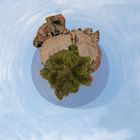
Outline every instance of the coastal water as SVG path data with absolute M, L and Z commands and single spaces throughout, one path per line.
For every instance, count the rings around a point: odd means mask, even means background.
M 140 136 L 140 120 L 139 122 L 140 114 L 140 42 L 139 44 L 140 36 L 140 9 L 139 11 L 140 3 L 138 0 L 97 0 L 91 0 L 87 1 L 81 0 L 23 0 L 0 0 L 0 84 L 0 140 L 84 140 L 139 140 Z M 61 102 L 55 99 L 55 96 L 52 96 L 53 91 L 46 82 L 39 75 L 40 66 L 39 51 L 34 48 L 32 43 L 38 28 L 44 21 L 45 17 L 61 13 L 66 17 L 68 29 L 79 28 L 92 27 L 94 31 L 99 30 L 101 35 L 100 42 L 100 46 L 102 50 L 103 57 L 101 66 L 97 72 L 92 75 L 95 77 L 93 84 L 90 88 L 83 86 L 77 95 L 72 95 Z

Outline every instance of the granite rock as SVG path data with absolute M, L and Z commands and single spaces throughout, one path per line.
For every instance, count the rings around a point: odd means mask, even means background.
M 50 56 L 59 51 L 64 50 L 68 50 L 68 46 L 71 44 L 76 44 L 78 46 L 79 54 L 82 56 L 90 56 L 91 58 L 91 68 L 92 72 L 96 71 L 100 65 L 101 61 L 101 50 L 99 46 L 98 41 L 96 38 L 96 36 L 92 37 L 94 36 L 90 36 L 78 30 L 76 30 L 66 35 L 59 35 L 48 39 L 43 43 L 40 54 L 41 56 L 41 60 L 44 65 L 46 65 L 45 64 L 49 58 L 49 56 Z M 96 35 L 96 31 L 95 34 Z
M 56 36 L 60 34 L 66 34 L 70 32 L 65 26 L 65 19 L 63 15 L 61 14 L 54 16 L 50 16 L 46 18 L 46 23 L 45 23 L 40 27 L 39 28 L 37 32 L 36 36 L 33 42 L 33 45 L 37 48 L 41 47 L 44 41 L 51 37 Z
M 40 27 L 39 28 L 33 43 L 36 48 L 40 48 L 40 55 L 42 63 L 45 65 L 50 56 L 59 51 L 64 50 L 68 50 L 68 46 L 71 44 L 75 44 L 78 46 L 79 54 L 82 56 L 90 56 L 91 58 L 91 68 L 92 72 L 96 71 L 99 67 L 101 63 L 102 54 L 101 51 L 99 44 L 99 41 L 100 35 L 99 31 L 93 32 L 93 29 L 91 28 L 86 28 L 82 30 L 81 28 L 77 29 L 78 30 L 75 29 L 71 30 L 67 29 L 65 25 L 66 23 L 65 19 L 63 15 L 59 14 L 60 15 L 50 16 L 46 18 L 46 23 L 45 23 Z

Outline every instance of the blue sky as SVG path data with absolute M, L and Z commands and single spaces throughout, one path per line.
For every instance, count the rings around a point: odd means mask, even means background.
M 139 0 L 91 0 L 87 1 L 83 0 L 1 0 L 0 9 L 0 74 L 0 140 L 80 140 L 139 140 L 140 138 L 140 85 L 140 45 L 139 47 L 140 33 L 140 9 L 139 11 L 140 4 Z M 109 75 L 107 84 L 99 97 L 93 102 L 85 106 L 77 108 L 67 108 L 54 105 L 43 98 L 38 92 L 32 79 L 31 70 L 32 59 L 36 50 L 33 46 L 32 42 L 38 28 L 44 21 L 45 17 L 58 13 L 63 13 L 67 20 L 67 25 L 69 28 L 73 28 L 89 26 L 100 30 L 101 34 L 101 38 L 100 43 L 107 56 L 109 63 Z

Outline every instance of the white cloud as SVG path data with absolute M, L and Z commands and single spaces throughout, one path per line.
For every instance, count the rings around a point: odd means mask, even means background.
M 92 133 L 86 134 L 85 132 L 85 134 L 80 132 L 74 135 L 75 134 L 58 134 L 54 132 L 55 133 L 52 133 L 48 134 L 48 133 L 39 140 L 129 140 L 127 139 L 131 138 L 132 135 L 131 134 L 128 130 L 122 130 L 115 132 L 108 131 L 107 129 L 95 129 Z M 35 138 L 34 140 L 36 140 Z
M 56 4 L 61 5 L 67 4 L 68 2 L 68 0 L 56 0 L 56 2 L 55 0 Z
M 35 14 L 37 15 L 33 15 L 30 17 L 29 18 L 26 23 L 27 25 L 31 25 L 31 27 L 34 23 L 35 25 L 35 23 L 37 20 L 38 18 L 39 20 L 39 14 Z

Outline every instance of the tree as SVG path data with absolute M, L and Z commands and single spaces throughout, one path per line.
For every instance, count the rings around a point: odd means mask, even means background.
M 90 74 L 91 74 L 90 66 L 91 62 L 91 59 L 88 55 L 87 57 L 81 56 L 79 55 L 78 48 L 76 45 L 72 44 L 73 45 L 70 45 L 68 50 L 64 50 L 60 51 L 49 57 L 49 58 L 44 67 L 40 72 L 40 74 L 44 79 L 48 80 L 51 86 L 55 91 L 55 93 L 57 97 L 59 100 L 63 99 L 63 97 L 67 96 L 71 93 L 76 93 L 79 89 L 81 84 L 84 85 L 89 86 L 91 83 L 93 78 L 92 78 Z

